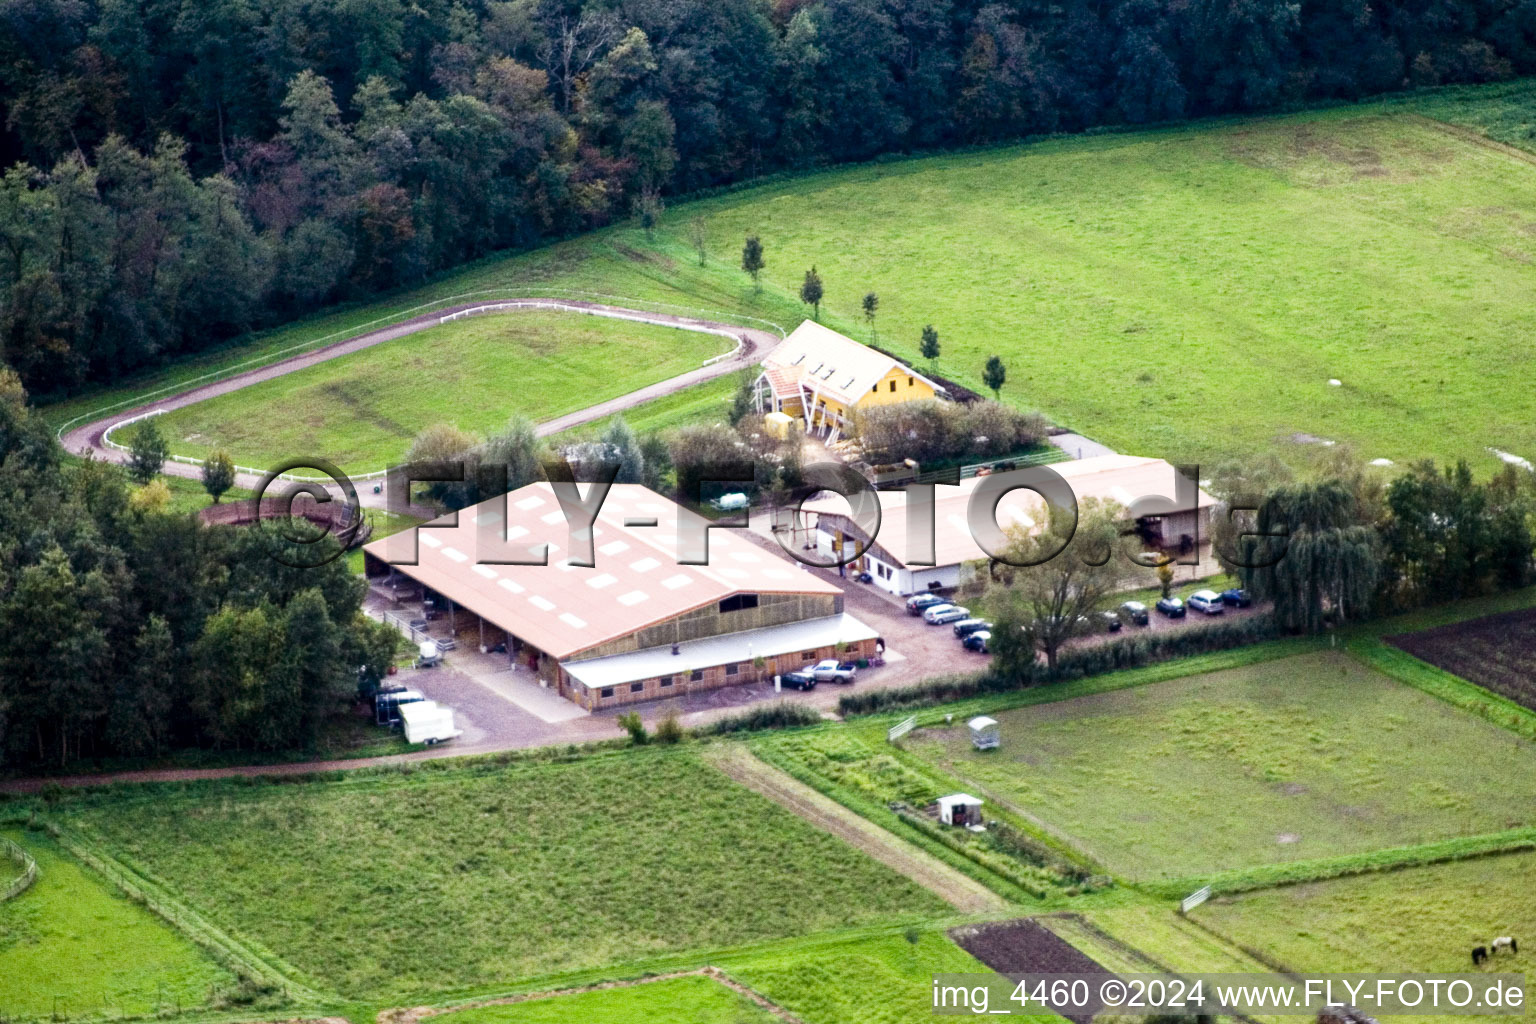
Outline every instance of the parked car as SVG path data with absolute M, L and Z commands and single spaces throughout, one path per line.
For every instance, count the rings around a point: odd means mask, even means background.
M 815 689 L 816 679 L 810 673 L 800 671 L 781 674 L 780 679 L 781 686 L 786 689 L 805 690 Z
M 970 617 L 970 609 L 950 604 L 934 605 L 922 613 L 925 621 L 930 625 L 941 625 L 953 623 Z
M 1123 626 L 1122 620 L 1119 614 L 1114 611 L 1104 611 L 1097 614 L 1097 618 L 1106 632 L 1117 632 L 1121 630 Z
M 991 638 L 990 630 L 983 629 L 966 635 L 962 641 L 963 647 L 967 650 L 985 654 L 989 652 L 989 642 Z
M 1147 607 L 1144 603 L 1137 601 L 1128 601 L 1121 604 L 1119 612 L 1122 617 L 1134 625 L 1145 626 L 1149 624 L 1149 612 Z
M 1203 589 L 1192 594 L 1188 601 L 1189 606 L 1208 615 L 1223 614 L 1225 606 L 1219 594 L 1209 589 Z
M 1245 589 L 1239 588 L 1233 588 L 1221 592 L 1221 599 L 1228 606 L 1240 608 L 1249 607 L 1252 603 L 1251 597 Z
M 811 675 L 816 682 L 831 682 L 841 684 L 852 684 L 855 680 L 856 666 L 848 662 L 840 662 L 835 659 L 827 659 L 801 670 Z
M 958 638 L 962 638 L 974 632 L 981 630 L 990 630 L 993 624 L 983 619 L 973 617 L 961 620 L 953 624 L 954 635 Z
M 925 610 L 936 605 L 949 603 L 937 594 L 929 593 L 921 593 L 909 597 L 905 603 L 909 614 L 914 616 L 922 614 Z
M 855 576 L 856 581 L 863 584 L 871 584 L 874 582 L 874 578 L 872 574 L 866 571 L 860 571 Z
M 1186 616 L 1186 608 L 1184 602 L 1176 597 L 1160 598 L 1156 603 L 1155 608 L 1159 613 L 1172 618 L 1181 618 Z

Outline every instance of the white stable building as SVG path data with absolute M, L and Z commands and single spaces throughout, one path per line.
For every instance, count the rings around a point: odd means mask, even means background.
M 868 571 L 878 587 L 898 595 L 955 588 L 965 581 L 968 563 L 985 562 L 989 557 L 976 541 L 966 520 L 971 496 L 989 477 L 964 479 L 958 486 L 937 485 L 935 492 L 932 566 L 917 565 L 909 527 L 905 490 L 878 491 L 882 514 L 880 531 L 849 571 Z M 1053 464 L 1051 468 L 1068 483 L 1080 503 L 1090 498 L 1117 502 L 1148 529 L 1156 546 L 1169 549 L 1179 548 L 1186 538 L 1194 546 L 1209 539 L 1209 516 L 1217 501 L 1196 486 L 1194 508 L 1179 509 L 1175 503 L 1178 487 L 1176 467 L 1161 459 L 1115 454 Z M 803 505 L 805 521 L 812 528 L 815 547 L 823 560 L 852 555 L 869 540 L 852 519 L 847 500 L 838 495 L 825 494 Z M 1005 494 L 996 507 L 997 522 L 1003 529 L 1014 523 L 1033 530 L 1043 518 L 1044 502 L 1034 491 L 1019 489 Z

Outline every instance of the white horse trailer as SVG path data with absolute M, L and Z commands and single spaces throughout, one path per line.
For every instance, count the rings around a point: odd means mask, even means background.
M 399 711 L 405 737 L 408 743 L 431 745 L 461 736 L 461 731 L 455 729 L 453 709 L 430 700 L 400 705 Z

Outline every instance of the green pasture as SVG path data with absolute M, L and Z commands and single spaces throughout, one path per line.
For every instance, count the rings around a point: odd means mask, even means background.
M 730 341 L 714 335 L 575 313 L 516 311 L 457 320 L 165 414 L 157 423 L 176 453 L 201 457 L 220 445 L 230 450 L 238 464 L 264 466 L 286 457 L 318 455 L 353 473 L 377 470 L 401 458 L 420 429 L 442 421 L 479 435 L 496 431 L 515 413 L 540 421 L 607 400 L 700 366 L 706 359 L 729 350 Z
M 1397 871 L 1271 889 L 1232 897 L 1218 897 L 1193 912 L 1194 920 L 1243 945 L 1261 951 L 1274 962 L 1299 972 L 1386 972 L 1467 973 L 1475 970 L 1520 973 L 1536 978 L 1536 954 L 1524 937 L 1536 933 L 1536 852 L 1470 859 Z M 1469 951 L 1503 934 L 1516 936 L 1522 948 L 1518 954 L 1504 953 L 1475 969 Z M 1536 989 L 1527 984 L 1528 1001 Z
M 862 340 L 872 337 L 858 310 L 865 292 L 879 293 L 878 342 L 913 360 L 924 323 L 941 330 L 939 372 L 978 389 L 984 358 L 1000 353 L 1010 369 L 1002 397 L 1123 450 L 1203 462 L 1270 449 L 1297 458 L 1322 440 L 1353 443 L 1367 458 L 1463 457 L 1496 469 L 1489 447 L 1536 456 L 1536 397 L 1518 384 L 1523 357 L 1509 342 L 1536 329 L 1536 308 L 1524 300 L 1536 274 L 1536 170 L 1527 151 L 1485 141 L 1476 129 L 1528 146 L 1524 121 L 1536 83 L 1396 98 L 1376 105 L 1092 136 L 884 163 L 801 176 L 672 207 L 654 237 L 625 226 L 472 267 L 394 300 L 313 318 L 141 381 L 53 409 L 56 422 L 245 361 L 262 359 L 437 300 L 468 294 L 584 294 L 764 318 L 791 329 L 808 310 L 795 298 L 800 279 L 813 263 L 827 285 L 822 319 Z M 344 464 L 392 455 L 415 420 L 384 381 L 332 368 L 311 381 L 322 412 L 358 403 L 335 428 L 335 453 Z M 205 449 L 215 437 L 236 447 L 309 448 L 315 410 L 288 403 L 283 384 L 214 414 L 188 412 L 175 435 L 183 450 Z M 417 386 L 427 420 L 449 410 L 483 428 L 505 418 L 505 394 L 463 394 L 455 377 Z M 557 398 L 514 402 L 535 415 L 553 414 L 549 401 L 587 405 L 601 394 L 558 373 Z M 760 295 L 737 268 L 742 237 L 761 235 L 768 265 Z M 695 216 L 708 223 L 708 260 L 701 268 L 684 235 Z M 645 361 L 601 376 L 630 387 L 658 368 Z M 471 344 L 463 359 L 494 359 Z
M 86 835 L 234 935 L 275 951 L 318 989 L 370 1000 L 402 999 L 420 993 L 485 989 L 529 978 L 875 922 L 930 917 L 946 907 L 937 898 L 790 813 L 735 784 L 685 750 L 658 750 L 476 772 L 430 771 L 373 780 L 248 788 L 231 784 L 169 797 L 120 794 L 114 800 L 85 803 L 67 815 Z
M 1191 877 L 1279 862 L 1311 860 L 1502 830 L 1536 823 L 1536 745 L 1338 654 L 1325 651 L 1108 693 L 998 712 L 1003 744 L 998 751 L 976 752 L 962 727 L 925 729 L 905 741 L 906 749 L 1056 831 L 1124 877 L 1139 881 Z
M 123 897 L 41 833 L 17 830 L 0 832 L 27 850 L 37 861 L 40 873 L 34 885 L 12 901 L 0 902 L 0 1019 L 67 1018 L 83 1015 L 140 1016 L 218 1005 L 235 992 L 235 977 L 149 911 Z M 1 875 L 10 871 L 10 862 L 5 860 Z

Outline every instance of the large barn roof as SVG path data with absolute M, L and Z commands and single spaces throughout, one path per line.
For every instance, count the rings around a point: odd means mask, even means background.
M 569 527 L 551 486 L 537 482 L 506 495 L 504 523 L 500 498 L 461 511 L 454 526 L 451 516 L 367 545 L 365 551 L 384 561 L 410 559 L 414 549 L 417 565 L 396 564 L 397 570 L 559 660 L 738 593 L 839 594 L 839 588 L 764 550 L 731 529 L 710 529 L 708 566 L 678 564 L 678 505 L 640 485 L 614 484 L 593 525 L 595 567 L 570 566 Z M 543 542 L 549 545 L 548 565 L 481 565 L 482 559 L 494 558 L 499 536 L 508 538 L 503 550 L 519 558 Z M 656 526 L 631 525 L 630 521 L 655 519 Z M 493 543 L 482 543 L 482 530 Z
M 842 335 L 813 321 L 806 320 L 764 358 L 764 370 L 779 397 L 789 397 L 795 385 L 803 382 L 849 406 L 854 405 L 893 369 L 922 379 L 938 392 L 943 388 L 894 358 Z
M 1136 517 L 1172 514 L 1176 488 L 1176 468 L 1162 459 L 1116 454 L 1053 464 L 1051 468 L 1064 478 L 1080 502 L 1089 498 L 1112 501 L 1128 508 Z M 934 524 L 936 565 L 943 566 L 988 558 L 976 541 L 966 519 L 971 496 L 987 477 L 977 477 L 961 481 L 959 487 L 939 485 L 935 493 Z M 909 565 L 906 493 L 902 490 L 878 491 L 882 515 L 877 541 L 880 547 L 904 565 Z M 1011 522 L 1033 530 L 1044 511 L 1044 501 L 1031 490 L 1015 490 L 1003 496 L 997 507 L 997 523 L 1006 528 Z M 805 512 L 848 515 L 850 507 L 842 497 L 824 496 L 804 503 Z M 1211 496 L 1198 489 L 1197 508 L 1207 508 L 1217 503 Z

